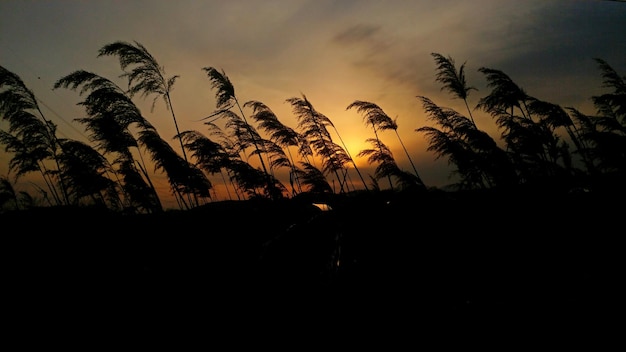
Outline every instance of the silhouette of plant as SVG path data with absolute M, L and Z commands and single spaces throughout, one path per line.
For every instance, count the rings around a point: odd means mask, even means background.
M 626 76 L 620 76 L 605 60 L 594 58 L 601 72 L 602 82 L 601 86 L 610 90 L 606 93 L 591 97 L 597 114 L 593 116 L 587 115 L 572 107 L 567 108 L 580 140 L 578 144 L 578 153 L 583 156 L 590 179 L 589 189 L 624 189 L 624 180 L 626 176 Z
M 333 190 L 325 176 L 323 172 L 311 164 L 306 162 L 301 162 L 302 166 L 302 169 L 297 169 L 298 177 L 301 181 L 302 185 L 306 187 L 306 191 L 311 193 L 320 194 L 329 194 L 333 193 Z
M 374 146 L 374 148 L 361 150 L 357 156 L 360 157 L 367 157 L 369 164 L 376 164 L 374 179 L 378 180 L 382 178 L 387 178 L 389 181 L 391 189 L 394 190 L 394 184 L 391 178 L 395 178 L 399 187 L 403 190 L 414 189 L 423 189 L 424 185 L 418 177 L 414 175 L 401 170 L 396 163 L 391 151 L 388 147 L 379 140 L 374 138 L 370 138 L 365 140 Z
M 168 142 L 162 139 L 155 129 L 145 129 L 140 131 L 138 140 L 146 149 L 150 153 L 151 158 L 155 165 L 155 170 L 162 169 L 166 172 L 170 186 L 172 187 L 174 195 L 182 206 L 187 209 L 194 206 L 185 202 L 185 195 L 191 195 L 196 199 L 206 202 L 210 197 L 210 191 L 212 184 L 205 174 L 198 168 L 178 155 Z
M 228 167 L 231 155 L 224 149 L 222 145 L 214 141 L 197 131 L 189 130 L 191 131 L 183 131 L 179 137 L 184 141 L 184 147 L 191 151 L 191 156 L 196 162 L 194 164 L 211 175 L 219 173 L 224 181 L 222 170 Z
M 463 100 L 468 112 L 470 120 L 475 126 L 475 124 L 467 99 L 471 90 L 477 90 L 477 88 L 467 85 L 465 73 L 465 62 L 457 69 L 454 61 L 450 56 L 446 57 L 438 53 L 431 53 L 431 56 L 434 58 L 437 65 L 436 81 L 442 84 L 441 91 L 446 90 L 452 94 L 455 97 Z
M 303 192 L 322 193 L 346 193 L 350 191 L 348 164 L 352 164 L 367 191 L 367 185 L 332 121 L 316 110 L 304 95 L 287 99 L 298 122 L 295 129 L 284 125 L 269 107 L 259 101 L 252 100 L 240 105 L 231 82 L 224 72 L 211 67 L 203 67 L 216 94 L 216 110 L 207 118 L 208 136 L 194 130 L 179 132 L 170 94 L 178 76 L 167 78 L 164 70 L 142 44 L 117 41 L 103 46 L 97 56 L 117 56 L 129 87 L 126 91 L 105 78 L 83 70 L 74 71 L 55 82 L 54 89 L 64 87 L 79 92 L 87 116 L 72 120 L 84 126 L 91 144 L 57 137 L 57 126 L 40 111 L 36 96 L 17 75 L 0 66 L 0 120 L 8 122 L 9 129 L 0 131 L 0 142 L 11 156 L 8 167 L 16 182 L 32 171 L 40 172 L 47 191 L 34 183 L 47 205 L 97 205 L 117 210 L 154 213 L 164 211 L 143 159 L 143 152 L 149 153 L 155 171 L 165 171 L 173 194 L 181 207 L 189 209 L 211 199 L 213 187 L 207 175 L 220 174 L 230 198 L 228 178 L 238 197 L 278 199 Z M 452 174 L 458 176 L 457 189 L 524 189 L 565 191 L 579 187 L 597 190 L 624 189 L 626 174 L 626 77 L 620 75 L 604 60 L 595 57 L 606 93 L 591 97 L 596 111 L 593 115 L 536 98 L 528 94 L 501 70 L 480 67 L 490 90 L 473 108 L 490 114 L 501 134 L 498 141 L 477 127 L 467 99 L 473 88 L 466 81 L 465 63 L 457 67 L 453 58 L 431 52 L 436 64 L 436 81 L 455 98 L 462 99 L 467 110 L 467 117 L 455 110 L 437 105 L 430 98 L 418 95 L 427 119 L 436 125 L 416 128 L 429 142 L 427 150 L 454 166 Z M 355 100 L 345 110 L 356 109 L 375 136 L 365 140 L 373 146 L 356 154 L 377 165 L 369 187 L 380 191 L 379 180 L 387 177 L 392 190 L 426 189 L 398 132 L 398 124 L 373 102 Z M 182 153 L 182 158 L 143 116 L 132 100 L 137 93 L 144 97 L 154 95 L 153 109 L 158 98 L 163 98 L 174 122 Z M 7 176 L 0 178 L 0 209 L 19 209 L 34 205 L 36 201 L 26 192 L 17 192 Z M 414 170 L 412 174 L 399 168 L 389 148 L 381 141 L 380 131 L 393 130 Z M 251 117 L 268 137 L 264 138 L 247 120 L 243 108 L 252 109 Z M 276 176 L 283 168 L 289 172 L 290 193 Z M 253 167 L 248 160 L 255 155 L 259 158 L 260 168 Z M 212 122 L 218 119 L 225 121 L 224 131 Z M 329 129 L 334 131 L 342 146 L 334 142 Z M 321 162 L 321 168 L 315 167 L 316 156 Z M 192 163 L 187 160 L 187 152 L 191 153 Z
M 342 147 L 334 143 L 327 127 L 333 126 L 329 118 L 317 111 L 304 95 L 301 98 L 293 97 L 286 100 L 292 105 L 292 109 L 298 120 L 298 128 L 302 130 L 302 135 L 308 140 L 312 149 L 322 160 L 322 172 L 327 175 L 333 172 L 340 187 L 339 193 L 343 193 L 347 192 L 345 187 L 346 181 L 345 164 L 353 161 Z
M 438 124 L 440 128 L 425 126 L 416 129 L 417 132 L 424 133 L 429 140 L 429 145 L 427 150 L 435 152 L 437 158 L 447 157 L 449 163 L 457 167 L 451 172 L 459 176 L 461 180 L 454 186 L 460 189 L 482 189 L 495 186 L 496 177 L 489 174 L 486 169 L 490 162 L 488 157 L 497 147 L 495 142 L 485 133 L 476 129 L 475 125 L 470 120 L 453 109 L 439 106 L 426 97 L 418 96 L 421 101 L 428 118 Z
M 0 214 L 4 210 L 9 209 L 13 209 L 20 210 L 20 204 L 17 193 L 8 177 L 4 176 L 0 176 Z
M 253 113 L 250 117 L 258 122 L 258 127 L 266 132 L 270 135 L 270 140 L 280 147 L 285 148 L 289 159 L 275 163 L 290 168 L 289 178 L 292 190 L 292 195 L 296 195 L 297 193 L 302 191 L 298 178 L 296 162 L 290 148 L 293 147 L 297 148 L 298 154 L 303 157 L 305 162 L 309 163 L 309 158 L 312 154 L 310 147 L 303 136 L 293 129 L 283 124 L 277 117 L 272 110 L 263 103 L 258 101 L 249 101 L 244 103 L 244 107 L 252 107 Z M 273 149 L 278 153 L 278 149 Z
M 138 94 L 144 97 L 155 94 L 152 104 L 152 110 L 158 98 L 164 99 L 167 108 L 170 112 L 176 129 L 176 136 L 180 136 L 180 133 L 170 94 L 177 79 L 178 75 L 167 77 L 164 69 L 142 44 L 136 41 L 132 43 L 121 41 L 118 41 L 105 45 L 99 49 L 98 57 L 105 56 L 117 56 L 122 70 L 132 67 L 131 72 L 124 72 L 120 77 L 127 79 L 129 87 L 127 92 L 131 98 Z M 202 184 L 207 184 L 208 179 L 199 183 L 197 178 L 191 178 L 185 186 L 182 179 L 177 179 L 176 193 L 184 189 L 190 191 L 186 194 L 191 197 L 195 197 L 200 194 L 207 194 L 204 190 L 194 189 Z M 196 198 L 189 198 L 184 204 L 192 207 L 198 205 L 199 200 Z M 188 163 L 186 152 L 182 141 L 179 137 L 179 141 L 184 161 Z M 189 170 L 188 175 L 197 174 L 197 171 Z M 171 181 L 178 178 L 170 178 Z M 178 201 L 182 201 L 181 197 Z
M 85 125 L 91 141 L 96 143 L 96 147 L 106 155 L 112 155 L 112 165 L 115 175 L 121 175 L 122 179 L 120 183 L 121 189 L 126 199 L 126 211 L 157 212 L 163 211 L 158 195 L 146 170 L 145 164 L 137 141 L 130 131 L 131 127 L 142 129 L 148 129 L 153 128 L 142 115 L 129 96 L 119 87 L 109 80 L 93 73 L 82 70 L 77 70 L 57 80 L 54 85 L 54 89 L 65 88 L 75 91 L 80 88 L 80 95 L 86 94 L 85 99 L 77 104 L 84 106 L 88 116 L 84 118 L 78 118 L 74 120 Z M 135 161 L 131 148 L 136 148 L 141 159 L 141 167 L 135 165 Z
M 554 113 L 553 107 L 530 96 L 507 75 L 499 70 L 482 67 L 478 70 L 485 74 L 491 91 L 488 95 L 480 99 L 476 107 L 487 112 L 495 118 L 497 126 L 503 130 L 502 139 L 506 144 L 508 153 L 513 163 L 521 183 L 528 185 L 543 185 L 549 187 L 554 187 L 567 185 L 563 181 L 571 173 L 567 168 L 570 155 L 566 145 L 562 144 L 560 138 L 555 131 L 555 127 L 563 125 L 563 115 Z
M 0 65 L 0 118 L 9 122 L 9 131 L 1 131 L 0 142 L 5 145 L 5 150 L 14 154 L 10 162 L 10 170 L 15 171 L 16 178 L 34 171 L 39 171 L 53 197 L 55 204 L 60 205 L 69 203 L 68 195 L 63 180 L 55 177 L 59 174 L 60 167 L 59 160 L 60 147 L 56 135 L 56 126 L 44 116 L 38 105 L 35 95 L 24 83 L 19 76 Z M 55 163 L 56 169 L 49 169 L 46 164 L 46 160 L 51 160 Z
M 394 131 L 407 157 L 413 168 L 418 184 L 421 184 L 423 188 L 426 188 L 404 144 L 397 131 L 398 127 L 396 121 L 391 119 L 378 105 L 370 102 L 357 100 L 348 105 L 347 109 L 356 108 L 358 112 L 363 114 L 364 121 L 372 127 L 377 141 L 376 145 L 382 145 L 378 135 L 378 130 L 382 131 L 390 129 Z
M 448 156 L 448 163 L 456 166 L 451 175 L 457 174 L 461 181 L 454 185 L 458 189 L 482 189 L 495 187 L 508 188 L 517 184 L 517 176 L 506 152 L 499 147 L 493 138 L 483 131 L 478 129 L 472 116 L 467 99 L 470 91 L 477 89 L 467 84 L 465 76 L 465 63 L 460 66 L 458 70 L 453 59 L 437 53 L 430 54 L 435 60 L 437 67 L 436 81 L 442 84 L 441 90 L 446 90 L 452 94 L 454 98 L 462 99 L 469 115 L 469 119 L 453 109 L 439 106 L 430 99 L 424 96 L 417 96 L 420 100 L 429 120 L 436 122 L 441 128 L 425 126 L 415 130 L 424 133 L 429 140 L 428 150 L 436 153 L 437 158 Z
M 140 93 L 142 97 L 146 97 L 152 94 L 156 95 L 153 100 L 152 105 L 153 109 L 159 97 L 165 100 L 166 107 L 171 113 L 177 135 L 180 133 L 172 103 L 170 94 L 177 79 L 178 75 L 167 77 L 164 69 L 142 44 L 136 41 L 132 43 L 121 41 L 117 41 L 106 45 L 99 49 L 98 57 L 105 56 L 117 56 L 122 70 L 134 66 L 130 72 L 126 72 L 119 77 L 128 79 L 128 93 L 131 98 Z M 184 159 L 187 160 L 186 154 L 181 141 L 180 142 Z
M 121 209 L 120 204 L 119 193 L 116 187 L 116 183 L 106 176 L 107 172 L 110 172 L 109 164 L 105 157 L 103 156 L 90 146 L 82 142 L 72 140 L 60 139 L 59 141 L 63 151 L 60 155 L 60 163 L 62 166 L 62 172 L 60 175 L 67 186 L 68 194 L 74 205 L 80 205 L 82 200 L 86 199 L 88 204 L 93 204 L 114 209 Z
M 266 175 L 266 188 L 265 192 L 267 196 L 273 199 L 282 198 L 282 194 L 281 187 L 276 188 L 275 178 L 269 173 L 263 158 L 262 142 L 261 138 L 253 127 L 248 122 L 242 108 L 235 94 L 234 86 L 224 71 L 219 71 L 213 67 L 205 67 L 201 70 L 205 71 L 211 82 L 211 87 L 216 90 L 215 94 L 217 111 L 213 115 L 227 117 L 229 126 L 234 128 L 234 132 L 239 140 L 243 142 L 248 139 L 243 132 L 247 132 L 249 136 L 249 141 L 254 147 L 253 154 L 257 154 L 262 168 L 262 172 Z M 235 106 L 239 109 L 240 116 L 229 110 Z

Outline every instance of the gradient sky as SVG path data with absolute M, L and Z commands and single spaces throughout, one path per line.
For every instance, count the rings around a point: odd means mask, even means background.
M 297 121 L 286 99 L 305 95 L 317 110 L 331 119 L 358 165 L 367 166 L 366 160 L 354 157 L 360 150 L 371 147 L 365 140 L 374 136 L 356 110 L 345 110 L 355 99 L 377 103 L 391 118 L 397 118 L 398 131 L 427 186 L 441 186 L 450 183 L 447 160 L 435 160 L 435 155 L 427 151 L 427 140 L 414 129 L 433 124 L 427 121 L 417 95 L 427 96 L 437 104 L 466 113 L 461 101 L 453 99 L 435 80 L 434 52 L 452 57 L 458 65 L 465 63 L 468 83 L 479 89 L 469 94 L 470 107 L 489 92 L 479 68 L 485 67 L 502 70 L 531 96 L 593 114 L 590 96 L 602 93 L 600 72 L 593 58 L 602 58 L 622 75 L 626 74 L 626 2 L 593 0 L 429 0 L 415 1 L 393 0 L 238 0 L 220 1 L 160 0 L 90 1 L 50 0 L 46 1 L 2 0 L 0 4 L 0 65 L 20 76 L 39 99 L 46 117 L 57 123 L 60 136 L 89 142 L 81 126 L 71 120 L 86 116 L 77 103 L 83 99 L 77 92 L 65 89 L 52 90 L 55 81 L 76 70 L 88 70 L 122 84 L 118 77 L 122 72 L 116 57 L 96 57 L 100 48 L 115 41 L 138 42 L 143 44 L 165 70 L 167 76 L 179 75 L 171 95 L 180 130 L 207 131 L 200 120 L 215 110 L 215 96 L 203 67 L 223 69 L 233 84 L 239 101 L 258 100 L 268 105 L 285 125 L 295 128 Z M 173 122 L 161 99 L 151 112 L 152 99 L 143 100 L 138 96 L 134 102 L 167 141 L 175 135 Z M 398 164 L 408 172 L 410 165 L 393 131 L 388 131 L 380 137 L 392 150 Z M 478 126 L 497 139 L 500 135 L 491 116 L 476 111 L 474 117 Z M 0 175 L 7 176 L 9 157 L 3 148 L 0 152 Z M 0 121 L 0 128 L 6 129 L 6 123 Z

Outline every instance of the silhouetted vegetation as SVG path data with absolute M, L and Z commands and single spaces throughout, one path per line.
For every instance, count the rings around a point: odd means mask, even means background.
M 212 201 L 214 186 L 208 176 L 221 175 L 230 200 L 232 191 L 238 200 L 257 198 L 282 199 L 309 192 L 344 193 L 370 189 L 330 118 L 319 112 L 305 96 L 288 98 L 299 124 L 294 127 L 285 126 L 267 105 L 252 99 L 241 104 L 226 73 L 213 67 L 203 67 L 216 96 L 216 110 L 203 120 L 207 131 L 179 131 L 169 93 L 178 76 L 166 77 L 164 69 L 141 43 L 114 42 L 101 47 L 98 56 L 118 56 L 128 88 L 124 90 L 105 77 L 79 70 L 58 79 L 53 88 L 77 90 L 84 100 L 79 103 L 85 109 L 86 117 L 74 120 L 84 125 L 92 144 L 57 138 L 57 126 L 46 118 L 38 106 L 36 96 L 18 76 L 3 67 L 1 71 L 1 115 L 9 129 L 0 131 L 0 141 L 11 155 L 10 166 L 11 175 L 3 175 L 2 210 L 26 208 L 39 197 L 13 192 L 13 185 L 26 174 L 40 172 L 45 187 L 40 189 L 39 205 L 97 206 L 127 213 L 151 213 L 163 211 L 160 197 L 151 180 L 144 158 L 147 153 L 156 170 L 166 173 L 171 190 L 181 209 L 190 209 Z M 596 58 L 605 94 L 591 97 L 596 110 L 592 116 L 570 107 L 564 107 L 530 96 L 501 70 L 480 67 L 491 91 L 476 101 L 475 109 L 490 114 L 501 133 L 498 137 L 491 136 L 476 125 L 469 102 L 471 91 L 478 90 L 466 82 L 465 63 L 457 67 L 453 59 L 433 52 L 437 82 L 455 99 L 463 99 L 468 115 L 440 105 L 425 96 L 418 95 L 427 118 L 433 125 L 416 128 L 429 142 L 427 151 L 447 160 L 457 181 L 451 190 L 501 190 L 530 189 L 551 192 L 623 190 L 626 162 L 624 80 L 607 62 Z M 374 138 L 365 139 L 373 148 L 358 151 L 356 157 L 365 157 L 376 172 L 370 176 L 372 191 L 380 190 L 379 180 L 386 179 L 390 190 L 427 189 L 398 133 L 398 125 L 376 103 L 356 100 L 345 109 L 355 109 L 372 129 Z M 143 97 L 154 95 L 153 107 L 158 97 L 163 98 L 175 124 L 182 155 L 172 147 L 143 116 L 132 100 L 138 93 Z M 394 130 L 412 167 L 412 172 L 401 169 L 378 132 Z M 249 116 L 268 137 L 251 125 L 244 111 L 245 107 L 252 110 Z M 362 186 L 350 179 L 350 167 L 359 175 Z M 276 175 L 282 171 L 289 175 L 287 186 Z M 223 130 L 216 122 L 224 121 Z
M 614 224 L 621 226 L 615 205 L 623 202 L 626 176 L 626 79 L 600 58 L 595 59 L 606 94 L 591 97 L 596 111 L 590 114 L 532 97 L 500 69 L 481 67 L 490 91 L 470 107 L 470 92 L 476 89 L 466 83 L 465 64 L 457 67 L 453 59 L 434 52 L 437 82 L 455 98 L 464 100 L 468 115 L 440 105 L 427 96 L 417 95 L 430 125 L 414 129 L 428 140 L 427 151 L 449 162 L 458 181 L 447 191 L 425 185 L 398 133 L 399 126 L 376 103 L 356 100 L 345 109 L 356 109 L 374 136 L 365 140 L 373 147 L 356 153 L 376 169 L 368 186 L 330 118 L 315 109 L 305 95 L 287 99 L 299 124 L 286 127 L 265 103 L 251 99 L 241 103 L 227 74 L 213 67 L 203 68 L 216 95 L 215 111 L 202 120 L 206 130 L 179 131 L 169 94 L 177 76 L 166 78 L 164 70 L 140 43 L 117 42 L 103 46 L 99 55 L 117 55 L 129 87 L 125 90 L 106 78 L 80 69 L 58 79 L 54 86 L 79 92 L 86 116 L 74 120 L 87 130 L 91 144 L 57 137 L 57 126 L 42 114 L 35 95 L 16 74 L 0 66 L 0 117 L 9 127 L 0 131 L 0 142 L 10 156 L 10 174 L 0 177 L 0 224 L 9 246 L 51 262 L 66 256 L 75 262 L 58 261 L 52 266 L 71 275 L 89 275 L 110 282 L 120 280 L 134 288 L 161 290 L 160 282 L 205 293 L 206 285 L 223 288 L 225 296 L 237 290 L 305 287 L 353 287 L 367 291 L 370 286 L 384 286 L 406 298 L 411 296 L 431 299 L 451 310 L 464 309 L 491 294 L 494 300 L 523 299 L 537 303 L 537 294 L 514 286 L 537 281 L 551 293 L 579 302 L 591 291 L 570 288 L 580 279 L 585 286 L 602 284 L 592 275 L 610 273 L 615 256 L 600 253 L 599 244 L 610 244 Z M 173 118 L 182 155 L 163 138 L 132 101 L 135 95 L 163 97 Z M 149 157 L 156 171 L 163 171 L 181 209 L 165 211 L 143 156 Z M 379 133 L 393 129 L 412 166 L 411 172 L 401 169 Z M 40 197 L 15 190 L 15 185 L 25 174 L 39 172 L 43 186 L 36 186 Z M 489 114 L 502 135 L 493 137 L 479 128 L 471 113 L 477 109 Z M 215 202 L 210 176 L 220 175 L 230 200 Z M 63 237 L 54 236 L 34 245 L 22 237 L 32 233 L 49 233 L 48 227 L 62 229 Z M 549 281 L 556 276 L 567 283 L 563 290 Z M 350 167 L 356 171 L 361 182 L 350 180 Z M 287 185 L 277 176 L 281 170 L 288 175 Z M 575 257 L 585 250 L 588 260 Z M 67 253 L 78 245 L 81 253 Z M 415 274 L 422 280 L 416 289 Z M 385 179 L 388 189 L 379 185 Z
M 216 94 L 216 111 L 207 118 L 208 136 L 199 131 L 179 131 L 169 94 L 177 76 L 166 78 L 164 69 L 141 43 L 115 42 L 102 47 L 98 56 L 117 55 L 124 73 L 120 77 L 127 79 L 128 89 L 124 90 L 106 78 L 80 69 L 59 79 L 53 88 L 80 89 L 87 117 L 75 121 L 85 125 L 93 145 L 56 138 L 56 125 L 47 119 L 39 108 L 35 94 L 13 73 L 2 67 L 1 113 L 9 128 L 0 132 L 5 151 L 14 154 L 9 164 L 14 177 L 4 176 L 2 209 L 20 209 L 19 198 L 10 185 L 28 172 L 39 171 L 48 190 L 41 193 L 49 205 L 96 205 L 132 213 L 150 213 L 163 210 L 143 159 L 144 151 L 148 153 L 157 170 L 165 171 L 172 191 L 183 210 L 210 202 L 213 185 L 207 176 L 220 173 L 240 200 L 259 197 L 277 199 L 314 191 L 346 193 L 357 190 L 349 178 L 349 164 L 357 171 L 364 189 L 369 190 L 349 151 L 332 138 L 341 138 L 330 118 L 316 110 L 306 96 L 288 98 L 299 124 L 294 128 L 284 126 L 265 103 L 251 100 L 240 105 L 233 85 L 224 72 L 211 67 L 203 67 Z M 480 67 L 492 91 L 477 101 L 476 108 L 490 114 L 503 134 L 495 139 L 477 127 L 468 102 L 470 92 L 477 89 L 466 82 L 465 63 L 457 68 L 453 59 L 433 52 L 436 68 L 436 81 L 455 98 L 464 100 L 468 116 L 437 104 L 428 97 L 418 95 L 427 117 L 435 125 L 416 128 L 429 142 L 428 150 L 453 165 L 457 190 L 526 188 L 565 192 L 577 189 L 592 191 L 623 188 L 626 160 L 624 79 L 605 61 L 596 58 L 607 94 L 592 97 L 597 115 L 587 115 L 571 107 L 564 107 L 530 96 L 501 70 Z M 413 167 L 413 174 L 399 168 L 390 150 L 380 139 L 379 131 L 394 130 L 402 146 L 397 124 L 376 103 L 356 100 L 346 108 L 356 109 L 373 131 L 375 137 L 366 139 L 374 148 L 359 151 L 357 157 L 365 157 L 375 169 L 372 188 L 380 190 L 379 180 L 388 179 L 390 189 L 426 188 L 406 149 L 406 155 Z M 182 152 L 182 158 L 143 116 L 131 99 L 136 95 L 162 97 L 172 114 Z M 251 118 L 270 136 L 266 139 L 248 121 L 243 110 L 252 108 Z M 276 178 L 276 171 L 283 168 L 289 173 L 289 188 Z M 338 187 L 318 184 L 331 175 Z M 324 177 L 308 177 L 309 182 L 302 184 L 299 177 L 315 173 Z M 248 162 L 251 156 L 258 158 L 260 170 Z M 214 123 L 217 119 L 226 121 L 224 131 Z M 322 161 L 319 170 L 314 160 Z

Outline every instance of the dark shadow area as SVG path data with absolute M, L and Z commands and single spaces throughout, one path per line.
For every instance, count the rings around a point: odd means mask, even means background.
M 186 316 L 203 315 L 227 320 L 245 316 L 310 316 L 328 314 L 340 320 L 381 322 L 380 318 L 468 318 L 486 314 L 503 317 L 529 315 L 575 319 L 608 311 L 616 301 L 622 259 L 619 209 L 615 205 L 623 195 L 586 193 L 554 195 L 525 193 L 505 194 L 482 192 L 434 192 L 415 194 L 374 192 L 328 197 L 324 200 L 301 197 L 282 201 L 258 200 L 214 203 L 188 211 L 172 211 L 157 215 L 128 215 L 87 208 L 40 208 L 1 214 L 2 244 L 8 277 L 9 302 L 23 312 L 87 315 L 136 314 L 139 319 L 170 314 Z M 311 203 L 325 201 L 333 210 L 323 211 Z

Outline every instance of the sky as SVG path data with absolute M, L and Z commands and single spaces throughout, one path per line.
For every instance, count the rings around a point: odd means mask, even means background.
M 224 71 L 235 87 L 235 93 L 241 102 L 256 100 L 268 105 L 285 126 L 296 128 L 297 120 L 287 99 L 306 97 L 318 111 L 330 118 L 359 168 L 368 166 L 365 158 L 356 158 L 358 151 L 372 147 L 365 141 L 374 135 L 356 110 L 346 108 L 357 99 L 374 103 L 398 123 L 398 132 L 426 186 L 442 187 L 454 181 L 448 162 L 427 151 L 428 141 L 415 129 L 434 125 L 427 119 L 417 96 L 426 96 L 438 105 L 465 112 L 464 104 L 443 90 L 435 79 L 436 67 L 431 53 L 438 53 L 453 59 L 458 66 L 464 63 L 468 84 L 479 89 L 470 93 L 469 103 L 473 108 L 489 91 L 479 67 L 502 70 L 531 96 L 563 106 L 574 107 L 589 115 L 595 113 L 590 97 L 602 93 L 600 72 L 593 58 L 602 58 L 622 75 L 626 74 L 626 2 L 594 0 L 430 0 L 414 1 L 392 0 L 204 0 L 93 0 L 1 0 L 0 5 L 0 65 L 19 76 L 35 94 L 46 117 L 57 124 L 60 137 L 89 142 L 83 127 L 72 119 L 85 117 L 79 93 L 68 89 L 52 89 L 56 80 L 77 70 L 87 70 L 122 84 L 120 63 L 116 57 L 97 57 L 98 49 L 117 41 L 142 43 L 169 76 L 179 76 L 170 95 L 180 131 L 207 131 L 202 119 L 215 111 L 215 94 L 203 68 L 212 67 Z M 152 98 L 135 97 L 135 103 L 163 137 L 178 151 L 174 123 L 162 99 L 152 108 Z M 408 171 L 412 169 L 408 158 L 393 131 L 388 131 L 379 137 L 392 151 L 399 166 Z M 477 126 L 498 140 L 501 134 L 490 115 L 474 111 Z M 2 149 L 0 153 L 0 175 L 7 176 L 10 156 Z M 7 129 L 6 122 L 0 121 L 0 129 Z

